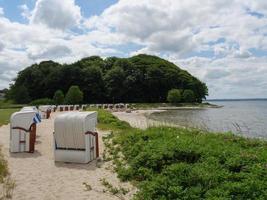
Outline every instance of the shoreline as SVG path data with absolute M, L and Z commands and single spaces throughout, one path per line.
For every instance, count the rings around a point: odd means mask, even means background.
M 180 128 L 184 128 L 186 127 L 182 126 L 176 124 L 164 122 L 162 122 L 155 120 L 149 118 L 149 115 L 153 114 L 151 113 L 156 113 L 168 111 L 168 110 L 153 109 L 145 110 L 141 109 L 143 110 L 136 110 L 129 113 L 125 112 L 112 112 L 113 115 L 119 119 L 119 120 L 128 122 L 129 123 L 131 127 L 143 129 L 144 130 L 150 127 L 165 126 L 175 127 Z

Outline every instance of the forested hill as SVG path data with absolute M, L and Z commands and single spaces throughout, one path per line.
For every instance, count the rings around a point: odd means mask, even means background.
M 168 91 L 174 88 L 183 90 L 188 89 L 192 90 L 195 95 L 195 101 L 200 102 L 208 93 L 206 85 L 191 75 L 186 71 L 181 69 L 172 63 L 155 56 L 141 54 L 128 58 L 123 58 L 111 57 L 104 59 L 97 56 L 93 56 L 83 59 L 72 64 L 61 64 L 51 61 L 45 61 L 38 64 L 34 64 L 19 72 L 14 84 L 9 88 L 8 97 L 12 99 L 27 101 L 43 98 L 52 98 L 56 90 L 61 89 L 65 94 L 71 85 L 78 85 L 84 94 L 84 102 L 89 103 L 136 102 L 165 102 Z M 22 93 L 28 97 L 23 98 L 15 97 Z

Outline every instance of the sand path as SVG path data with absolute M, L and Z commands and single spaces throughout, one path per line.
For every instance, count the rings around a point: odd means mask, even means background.
M 52 200 L 56 199 L 87 200 L 116 200 L 120 198 L 110 194 L 102 192 L 104 187 L 99 180 L 104 178 L 116 187 L 121 186 L 128 188 L 132 191 L 123 198 L 130 199 L 134 193 L 134 189 L 129 183 L 120 183 L 115 173 L 114 173 L 109 169 L 111 164 L 110 162 L 103 163 L 100 168 L 96 166 L 96 161 L 93 161 L 88 164 L 55 163 L 53 157 L 52 141 L 53 123 L 55 116 L 60 113 L 52 113 L 51 119 L 44 120 L 37 126 L 37 142 L 35 147 L 36 151 L 32 154 L 28 153 L 23 153 L 9 154 L 9 125 L 7 125 L 0 127 L 0 143 L 5 158 L 8 162 L 9 170 L 11 173 L 11 177 L 15 182 L 16 186 L 13 195 L 13 199 L 18 200 Z M 107 132 L 99 131 L 100 137 L 100 153 L 103 153 L 103 148 L 102 136 L 108 133 Z M 93 190 L 87 191 L 85 189 L 84 182 L 92 186 Z

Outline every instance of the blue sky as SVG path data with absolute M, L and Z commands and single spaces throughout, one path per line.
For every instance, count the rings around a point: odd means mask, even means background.
M 248 98 L 267 97 L 267 2 L 258 0 L 220 0 L 208 1 L 188 0 L 143 0 L 137 1 L 125 0 L 11 0 L 0 0 L 0 89 L 7 87 L 16 76 L 17 72 L 34 63 L 50 59 L 62 63 L 70 63 L 87 56 L 98 55 L 103 57 L 114 56 L 126 57 L 142 53 L 157 55 L 169 60 L 206 82 L 209 88 L 209 98 Z
M 23 23 L 27 23 L 27 20 L 22 17 L 21 15 L 21 11 L 20 6 L 24 4 L 28 6 L 28 8 L 32 10 L 35 6 L 36 0 L 0 0 L 0 7 L 2 7 L 3 8 L 5 12 L 5 16 L 9 19 L 13 21 L 15 21 Z M 119 1 L 117 0 L 76 0 L 76 4 L 80 6 L 82 14 L 86 17 L 90 17 L 94 15 L 98 15 L 102 13 L 105 9 L 113 4 L 114 4 Z

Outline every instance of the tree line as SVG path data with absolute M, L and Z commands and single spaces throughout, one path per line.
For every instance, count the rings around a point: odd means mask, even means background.
M 57 90 L 61 90 L 66 95 L 71 86 L 75 85 L 83 92 L 83 102 L 92 103 L 145 102 L 166 102 L 169 90 L 178 89 L 182 93 L 186 90 L 186 94 L 190 90 L 194 97 L 189 101 L 196 102 L 201 102 L 208 94 L 208 90 L 206 84 L 202 82 L 184 70 L 172 63 L 168 61 L 155 56 L 141 54 L 128 58 L 123 58 L 111 57 L 104 59 L 98 56 L 93 56 L 85 58 L 71 64 L 61 64 L 51 61 L 44 61 L 38 64 L 34 64 L 19 72 L 17 77 L 14 82 L 10 87 L 7 93 L 6 97 L 13 100 L 17 103 L 28 103 L 34 100 L 45 98 L 53 98 Z

